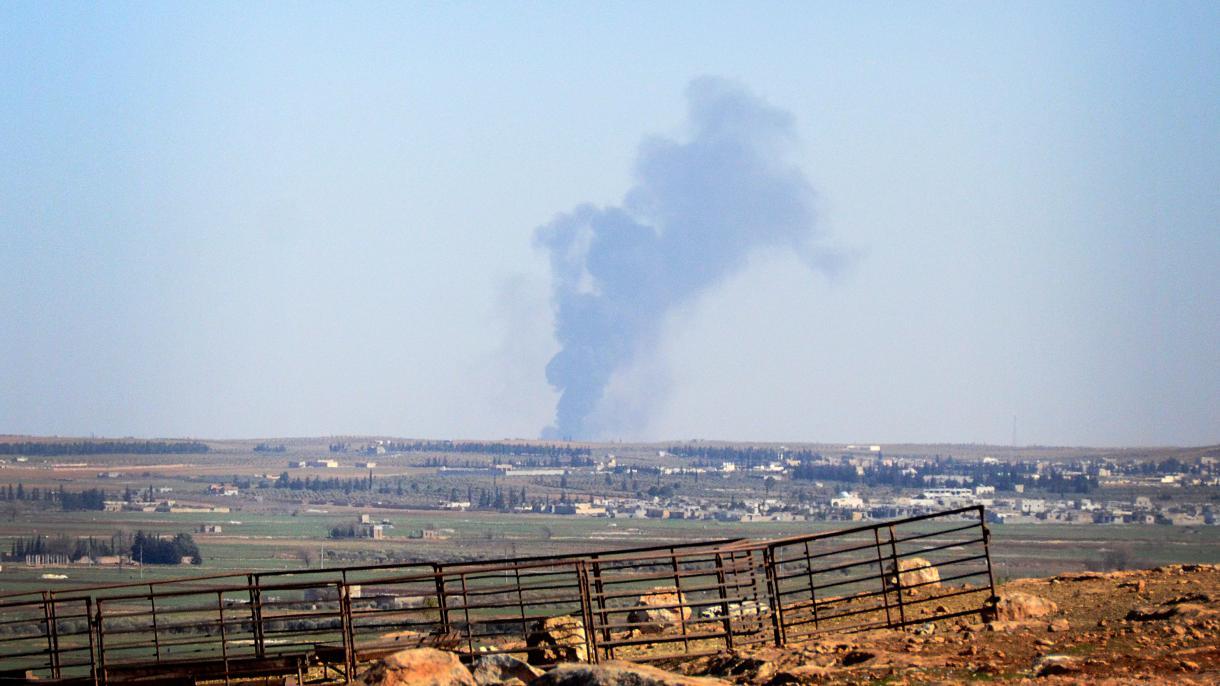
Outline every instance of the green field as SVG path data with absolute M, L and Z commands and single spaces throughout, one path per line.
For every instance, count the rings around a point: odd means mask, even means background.
M 332 526 L 354 522 L 355 510 L 332 509 L 325 513 L 284 513 L 244 511 L 229 513 L 135 513 L 26 511 L 0 523 L 0 546 L 7 550 L 13 537 L 33 534 L 108 537 L 117 530 L 142 530 L 160 533 L 195 532 L 201 523 L 221 524 L 223 534 L 194 534 L 205 560 L 201 566 L 84 567 L 38 569 L 9 561 L 0 574 L 0 592 L 172 578 L 177 576 L 255 570 L 316 569 L 324 558 L 326 566 L 395 562 L 491 559 L 538 554 L 565 553 L 732 537 L 765 538 L 814 532 L 850 526 L 843 522 L 737 523 L 673 520 L 581 518 L 570 516 L 413 511 L 372 511 L 374 519 L 391 521 L 386 540 L 330 540 L 325 537 Z M 993 525 L 992 552 L 998 578 L 1041 576 L 1085 569 L 1088 564 L 1098 564 L 1107 550 L 1123 549 L 1130 567 L 1150 567 L 1172 563 L 1220 563 L 1220 527 L 1118 526 L 1044 524 Z M 407 538 L 409 532 L 426 528 L 452 530 L 448 540 L 430 541 Z M 39 578 L 45 572 L 68 574 L 69 579 L 50 581 Z

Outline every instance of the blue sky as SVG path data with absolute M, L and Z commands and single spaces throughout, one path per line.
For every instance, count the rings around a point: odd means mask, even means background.
M 684 139 L 687 84 L 705 74 L 731 80 L 791 116 L 799 140 L 787 153 L 816 190 L 817 229 L 853 259 L 835 276 L 811 271 L 792 254 L 761 249 L 739 270 L 671 313 L 653 349 L 611 381 L 608 398 L 655 396 L 647 417 L 605 438 L 869 441 L 1009 442 L 1047 444 L 1194 444 L 1220 442 L 1220 10 L 1215 3 L 679 3 L 586 4 L 3 4 L 0 16 L 0 433 L 251 436 L 371 433 L 440 437 L 533 437 L 552 420 L 557 397 L 543 371 L 555 351 L 546 257 L 533 246 L 534 229 L 580 204 L 615 205 L 630 187 L 640 142 L 651 135 Z

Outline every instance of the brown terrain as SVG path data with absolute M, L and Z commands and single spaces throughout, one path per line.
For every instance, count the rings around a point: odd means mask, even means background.
M 360 682 L 370 686 L 394 686 L 398 684 L 534 684 L 538 686 L 601 684 L 608 686 L 682 686 L 738 684 L 777 686 L 788 684 L 944 684 L 949 683 L 1220 684 L 1220 565 L 1173 565 L 1149 570 L 1103 573 L 1089 572 L 1014 581 L 999 587 L 1000 600 L 994 614 L 986 618 L 954 619 L 897 630 L 881 630 L 850 635 L 834 635 L 784 648 L 769 647 L 709 657 L 677 659 L 645 667 L 626 662 L 564 665 L 545 673 L 503 656 L 480 656 L 468 670 L 453 655 L 429 649 L 405 651 L 366 671 Z
M 1022 682 L 1034 678 L 1085 683 L 1220 683 L 1220 565 L 1174 565 L 1151 570 L 1060 575 L 1049 579 L 1021 579 L 1000 587 L 999 616 L 989 623 L 962 621 L 929 624 L 906 631 L 879 631 L 849 636 L 833 636 L 798 646 L 763 649 L 748 655 L 709 658 L 674 666 L 686 674 L 715 675 L 736 683 L 922 684 L 952 682 Z

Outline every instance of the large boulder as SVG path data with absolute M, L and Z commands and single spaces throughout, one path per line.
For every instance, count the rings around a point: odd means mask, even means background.
M 917 557 L 898 559 L 897 574 L 890 579 L 891 584 L 899 584 L 903 588 L 915 591 L 940 587 L 940 575 L 934 564 L 926 559 Z M 891 565 L 890 574 L 895 574 L 895 571 Z
M 692 677 L 671 673 L 658 668 L 624 661 L 613 660 L 595 665 L 560 665 L 532 682 L 531 686 L 730 686 L 730 682 L 719 679 L 702 677 Z
M 431 648 L 418 648 L 396 652 L 379 661 L 357 678 L 357 682 L 365 686 L 479 686 L 470 672 L 461 662 L 455 654 Z
M 515 679 L 527 684 L 532 682 L 543 672 L 508 654 L 486 654 L 476 656 L 470 667 L 471 672 L 478 686 L 490 686 L 494 684 L 499 684 Z
M 1078 658 L 1065 655 L 1046 655 L 1035 662 L 1033 669 L 1034 674 L 1039 677 L 1070 675 L 1078 673 L 1082 670 L 1082 664 Z
M 674 627 L 682 621 L 688 621 L 691 616 L 691 609 L 686 604 L 686 597 L 673 586 L 662 586 L 649 589 L 637 599 L 635 608 L 628 615 L 628 622 L 638 626 L 633 627 L 644 633 L 659 633 L 667 627 Z
M 1050 616 L 1058 611 L 1057 605 L 1051 600 L 1031 594 L 1022 592 L 1009 592 L 1002 594 L 994 607 L 986 616 L 987 621 L 1010 622 L 1023 622 Z
M 583 662 L 588 660 L 588 654 L 585 629 L 581 618 L 566 615 L 546 618 L 535 624 L 527 639 L 527 659 L 531 665 L 547 665 L 562 662 Z
M 1164 620 L 1173 618 L 1185 620 L 1206 618 L 1220 614 L 1217 610 L 1198 603 L 1185 602 L 1155 606 L 1139 607 L 1131 609 L 1124 618 L 1131 621 L 1147 621 Z

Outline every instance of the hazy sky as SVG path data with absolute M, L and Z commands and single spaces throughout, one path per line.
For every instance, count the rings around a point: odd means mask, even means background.
M 762 248 L 710 286 L 668 309 L 646 351 L 609 381 L 610 396 L 652 399 L 647 416 L 623 424 L 608 438 L 994 442 L 1026 444 L 1193 444 L 1220 442 L 1220 14 L 1219 3 L 720 3 L 252 4 L 0 3 L 0 433 L 239 437 L 370 433 L 434 437 L 534 437 L 553 420 L 558 396 L 544 372 L 556 350 L 548 256 L 535 245 L 535 230 L 584 203 L 614 208 L 637 183 L 642 141 L 691 141 L 687 88 L 699 76 L 724 78 L 788 116 L 796 138 L 783 154 L 813 188 L 814 231 L 848 259 L 841 270 L 811 270 L 796 252 Z

